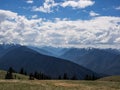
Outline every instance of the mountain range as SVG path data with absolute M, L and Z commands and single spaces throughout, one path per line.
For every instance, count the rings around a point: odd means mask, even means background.
M 56 57 L 64 59 L 75 63 L 85 67 L 86 68 L 88 68 L 93 71 L 99 73 L 109 75 L 120 75 L 120 69 L 119 71 L 120 65 L 120 50 L 118 49 L 113 49 L 109 48 L 107 49 L 91 48 L 54 48 L 54 52 L 52 49 L 54 47 L 41 47 L 37 48 L 37 50 L 33 47 L 31 48 L 34 50 L 38 51 L 37 52 Z M 45 53 L 48 51 L 49 51 L 49 53 Z M 44 50 L 44 53 L 43 52 Z M 54 53 L 56 54 L 53 54 Z
M 79 79 L 83 79 L 87 74 L 90 75 L 94 73 L 95 71 L 95 75 L 97 73 L 104 75 L 120 75 L 120 69 L 119 71 L 120 65 L 120 50 L 116 49 L 110 49 L 112 48 L 107 49 L 91 48 L 70 48 L 52 47 L 41 47 L 29 46 L 11 45 L 0 45 L 0 69 L 6 69 L 11 66 L 16 68 L 16 70 L 18 70 L 22 67 L 27 68 L 25 69 L 29 72 L 32 71 L 39 71 L 45 73 L 54 77 L 56 77 L 59 75 L 63 75 L 64 73 L 68 73 L 69 76 L 76 75 Z
M 3 54 L 0 58 L 0 69 L 6 70 L 10 67 L 16 68 L 14 69 L 17 71 L 18 71 L 22 68 L 23 68 L 29 73 L 37 71 L 37 72 L 41 72 L 52 77 L 52 78 L 56 78 L 60 75 L 63 76 L 65 72 L 69 77 L 70 77 L 74 76 L 75 74 L 78 79 L 84 79 L 86 75 L 93 75 L 94 73 L 94 72 L 81 66 L 70 61 L 58 58 L 51 56 L 44 55 L 37 52 L 36 51 L 29 48 L 25 46 L 21 46 L 17 45 L 13 46 L 12 45 L 8 47 L 5 46 L 1 46 L 0 48 L 2 48 L 1 51 L 1 53 L 4 52 L 4 56 Z M 96 73 L 95 74 L 96 76 Z

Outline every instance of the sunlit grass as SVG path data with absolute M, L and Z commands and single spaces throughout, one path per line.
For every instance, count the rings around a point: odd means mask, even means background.
M 69 80 L 0 80 L 0 90 L 120 90 L 120 82 L 116 82 L 100 81 L 85 81 L 75 80 L 77 81 Z
M 16 73 L 13 73 L 13 78 L 23 80 L 28 80 L 30 78 L 27 76 Z M 0 80 L 5 79 L 5 76 L 7 72 L 3 70 L 0 70 Z

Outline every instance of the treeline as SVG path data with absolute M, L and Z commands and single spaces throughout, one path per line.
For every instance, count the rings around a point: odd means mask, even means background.
M 67 73 L 62 74 L 64 75 L 59 75 L 58 77 L 54 78 L 50 76 L 46 75 L 45 74 L 40 72 L 41 73 L 36 72 L 33 74 L 32 72 L 29 76 L 29 79 L 32 80 L 36 79 L 41 80 L 52 80 L 50 79 L 54 80 L 52 79 L 59 80 L 77 80 L 77 78 L 74 74 L 73 77 L 69 78 L 67 74 Z
M 7 72 L 5 76 L 5 79 L 16 79 L 16 75 L 13 75 L 13 73 L 18 73 L 24 75 L 29 76 L 29 80 L 35 80 L 33 79 L 42 80 L 52 80 L 50 79 L 54 80 L 52 79 L 61 80 L 78 80 L 78 79 L 76 75 L 74 75 L 71 77 L 69 77 L 67 73 L 62 74 L 64 75 L 59 75 L 58 77 L 54 78 L 41 72 L 37 72 L 37 71 L 33 73 L 29 73 L 29 75 L 26 70 L 23 68 L 20 69 L 19 72 L 17 72 L 11 67 L 10 67 Z M 95 80 L 99 78 L 95 77 L 94 73 L 93 75 L 86 75 L 84 79 L 85 80 Z

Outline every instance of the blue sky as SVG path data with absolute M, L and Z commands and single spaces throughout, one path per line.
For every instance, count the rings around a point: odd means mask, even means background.
M 32 8 L 35 7 L 39 7 L 43 5 L 45 1 L 46 0 L 35 0 L 31 3 L 27 3 L 27 0 L 11 0 L 13 1 L 5 0 L 1 0 L 0 3 L 0 9 L 9 10 L 15 12 L 16 12 L 21 15 L 24 15 L 29 18 L 33 15 L 38 15 L 39 18 L 53 19 L 54 18 L 68 18 L 72 20 L 81 19 L 90 19 L 91 17 L 89 16 L 89 12 L 92 11 L 93 11 L 100 14 L 102 16 L 120 16 L 120 11 L 115 9 L 116 8 L 120 6 L 120 0 L 93 0 L 95 3 L 91 6 L 86 6 L 86 8 L 77 8 L 77 6 L 74 10 L 73 7 L 70 6 L 66 7 L 62 7 L 58 5 L 58 6 L 52 8 L 53 12 L 49 13 L 50 12 L 45 12 L 47 13 L 40 11 L 33 11 Z M 54 0 L 55 3 L 62 3 L 65 1 L 63 0 Z M 31 1 L 33 0 L 28 0 Z M 72 0 L 74 1 L 76 0 Z
M 11 43 L 27 45 L 31 45 L 42 46 L 46 45 L 55 46 L 66 47 L 70 46 L 77 47 L 87 47 L 91 46 L 96 47 L 96 46 L 108 48 L 111 47 L 118 47 L 119 49 L 120 41 L 120 0 L 10 0 L 0 0 L 0 27 L 1 25 L 0 32 L 0 43 Z

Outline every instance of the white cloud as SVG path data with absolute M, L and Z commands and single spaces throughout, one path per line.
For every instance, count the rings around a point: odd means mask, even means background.
M 120 10 L 120 6 L 119 6 L 114 9 L 119 10 Z
M 38 18 L 38 15 L 33 15 L 32 17 L 33 19 Z
M 27 0 L 26 3 L 31 4 L 35 1 L 32 0 Z
M 8 11 L 0 10 L 0 22 L 1 22 L 7 19 L 13 19 L 17 17 L 17 13 L 12 13 L 14 12 Z M 8 15 L 9 15 L 9 16 L 8 17 Z
M 45 1 L 42 6 L 38 7 L 34 6 L 33 9 L 33 11 L 38 11 L 46 13 L 50 13 L 54 11 L 55 7 L 60 7 L 59 6 L 66 8 L 64 7 L 71 7 L 75 9 L 86 8 L 86 7 L 94 5 L 95 1 L 89 0 L 65 0 L 64 2 L 60 2 L 58 3 L 53 0 L 45 0 Z M 55 8 L 57 9 L 59 8 Z
M 120 43 L 120 37 L 118 38 L 116 38 L 114 42 L 116 43 Z
M 28 19 L 24 16 L 19 15 L 16 13 L 9 11 L 4 10 L 0 10 L 0 43 L 13 43 L 25 45 L 35 45 L 39 46 L 43 45 L 56 46 L 67 47 L 71 46 L 76 47 L 86 47 L 91 46 L 96 47 L 116 47 L 116 46 L 120 48 L 120 17 L 103 16 L 95 17 L 94 17 L 90 20 L 78 20 L 74 21 L 66 19 L 62 19 L 58 18 L 53 21 L 49 20 L 47 21 L 40 18 L 38 19 L 32 19 L 30 20 Z
M 90 10 L 89 15 L 93 17 L 95 16 L 99 16 L 100 14 L 93 12 L 95 11 L 91 11 Z
M 54 0 L 45 0 L 45 3 L 44 1 L 43 6 L 37 7 L 33 7 L 33 11 L 38 11 L 42 12 L 47 13 L 53 12 L 53 7 L 56 7 L 57 6 L 57 2 L 56 4 Z
M 73 8 L 85 8 L 89 6 L 92 6 L 95 2 L 91 0 L 67 0 L 60 5 L 63 7 L 68 7 L 69 6 Z

